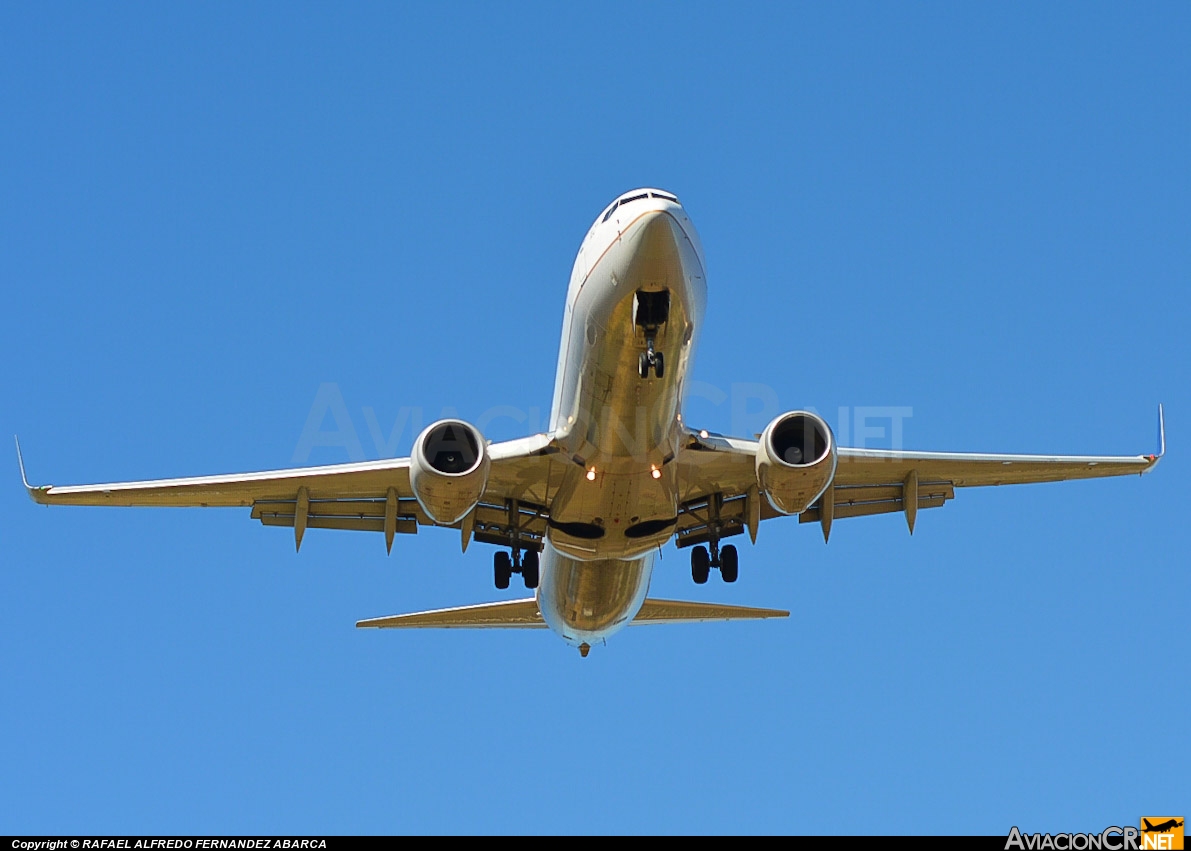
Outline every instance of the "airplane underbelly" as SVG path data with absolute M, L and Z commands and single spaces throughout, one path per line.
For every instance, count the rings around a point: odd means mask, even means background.
M 591 561 L 578 560 L 561 553 L 548 543 L 543 553 L 538 599 L 539 609 L 548 626 L 571 644 L 592 644 L 605 639 L 629 624 L 643 604 L 649 589 L 653 559 L 652 553 L 632 560 L 606 559 Z
M 677 482 L 672 463 L 681 433 L 679 406 L 705 294 L 701 266 L 692 245 L 669 216 L 656 216 L 634 229 L 630 227 L 587 276 L 567 309 L 570 318 L 566 371 L 555 407 L 557 439 L 573 461 L 551 502 L 551 539 L 558 550 L 579 560 L 634 559 L 659 547 L 673 534 L 677 513 Z M 666 305 L 665 320 L 646 326 L 640 305 L 663 293 Z M 641 374 L 639 359 L 651 343 L 665 368 Z
M 549 535 L 554 548 L 578 560 L 633 559 L 657 549 L 673 534 L 677 515 L 677 483 L 673 465 L 641 464 L 629 458 L 603 465 L 594 465 L 586 471 L 578 466 L 568 470 L 552 502 Z M 661 474 L 657 479 L 652 473 L 655 466 Z
M 552 413 L 552 429 L 563 437 L 576 454 L 590 461 L 597 455 L 617 457 L 644 456 L 663 447 L 674 434 L 683 389 L 706 296 L 702 267 L 692 245 L 669 216 L 659 216 L 632 228 L 595 264 L 568 304 L 565 354 Z M 641 320 L 640 301 L 660 292 L 667 295 L 666 320 L 647 332 Z M 641 378 L 638 360 L 651 341 L 664 362 L 664 370 Z

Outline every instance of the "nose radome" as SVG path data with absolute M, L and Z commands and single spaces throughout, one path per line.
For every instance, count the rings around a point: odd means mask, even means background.
M 670 256 L 674 253 L 681 238 L 679 226 L 672 216 L 663 211 L 650 211 L 642 215 L 633 225 L 630 233 L 626 234 L 636 254 L 652 257 Z

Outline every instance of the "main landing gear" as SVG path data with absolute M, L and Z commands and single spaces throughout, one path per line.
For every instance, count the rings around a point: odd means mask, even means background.
M 494 576 L 496 588 L 503 590 L 509 587 L 512 573 L 521 573 L 526 589 L 536 589 L 539 583 L 540 574 L 539 567 L 539 552 L 532 550 L 523 551 L 515 549 L 510 552 L 506 551 L 498 551 L 494 556 Z
M 510 586 L 511 573 L 521 573 L 526 589 L 534 589 L 538 588 L 540 575 L 539 564 L 539 553 L 532 541 L 523 540 L 522 531 L 524 519 L 516 499 L 507 501 L 508 518 L 505 537 L 510 550 L 502 550 L 494 553 L 494 581 L 497 589 L 504 590 Z M 528 548 L 522 548 L 523 543 L 528 544 Z
M 705 584 L 708 580 L 711 567 L 719 568 L 723 582 L 732 583 L 738 579 L 738 554 L 735 545 L 726 545 L 721 550 L 716 539 L 712 539 L 709 554 L 708 548 L 701 545 L 694 547 L 691 552 L 692 577 L 696 584 Z
M 719 568 L 723 582 L 733 583 L 737 580 L 739 568 L 737 549 L 732 545 L 726 545 L 721 549 L 719 541 L 725 525 L 721 520 L 722 494 L 716 492 L 707 499 L 706 516 L 703 520 L 707 531 L 709 548 L 701 545 L 693 547 L 691 551 L 691 561 L 692 577 L 696 584 L 705 584 L 708 580 L 711 567 Z

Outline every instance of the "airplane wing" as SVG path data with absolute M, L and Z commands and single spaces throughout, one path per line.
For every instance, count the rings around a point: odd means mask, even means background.
M 822 498 L 799 516 L 800 523 L 820 522 L 826 540 L 834 519 L 903 511 L 912 532 L 918 509 L 938 507 L 954 497 L 956 488 L 1049 482 L 1145 473 L 1155 468 L 1165 451 L 1164 416 L 1159 408 L 1159 451 L 1155 454 L 1131 456 L 1070 456 L 961 453 L 840 448 L 835 479 Z M 755 469 L 756 441 L 689 432 L 687 450 L 680 455 L 679 481 L 681 509 L 676 533 L 678 547 L 707 542 L 712 524 L 720 525 L 720 538 L 748 531 L 755 540 L 757 522 L 781 515 L 758 493 Z
M 418 525 L 435 525 L 416 502 L 410 484 L 408 458 L 235 474 L 86 485 L 33 486 L 28 483 L 18 442 L 17 448 L 22 478 L 30 498 L 39 504 L 177 507 L 252 507 L 252 517 L 266 525 L 293 526 L 299 547 L 305 528 L 332 528 L 384 532 L 390 548 L 395 533 L 416 533 Z M 551 436 L 542 434 L 487 446 L 491 461 L 489 479 L 477 511 L 453 527 L 466 529 L 463 546 L 474 536 L 476 540 L 492 539 L 503 542 L 514 522 L 527 544 L 539 547 L 545 528 L 544 512 L 553 454 Z

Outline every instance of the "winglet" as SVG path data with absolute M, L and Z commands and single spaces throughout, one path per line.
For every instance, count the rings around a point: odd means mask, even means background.
M 1154 469 L 1165 454 L 1166 450 L 1166 445 L 1164 415 L 1163 405 L 1159 404 L 1159 411 L 1158 442 L 1159 445 L 1157 454 L 1152 454 L 1148 456 L 1150 464 L 1143 472 L 1148 472 Z
M 14 440 L 18 457 L 18 461 L 22 482 L 31 500 L 38 502 L 35 493 L 41 489 L 32 487 L 28 481 L 22 454 L 19 443 L 19 438 L 14 434 Z

